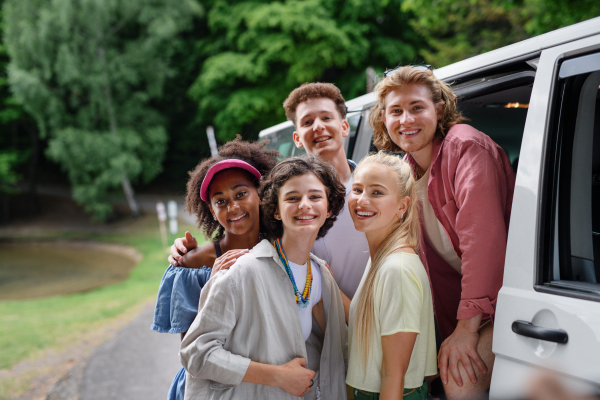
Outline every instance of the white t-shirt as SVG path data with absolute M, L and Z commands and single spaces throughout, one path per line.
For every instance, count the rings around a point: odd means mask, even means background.
M 319 265 L 315 262 L 311 260 L 311 267 L 313 278 L 309 304 L 304 308 L 298 304 L 297 308 L 302 327 L 304 339 L 306 341 L 311 333 L 312 327 L 312 308 L 321 298 L 321 275 Z M 305 286 L 308 267 L 308 263 L 301 265 L 288 261 L 291 270 L 297 287 L 301 294 Z
M 429 178 L 430 167 L 426 172 L 416 183 L 416 187 L 418 198 L 422 205 L 423 221 L 423 230 L 429 242 L 440 256 L 459 273 L 461 273 L 462 261 L 458 256 L 444 228 L 435 215 L 434 211 L 428 198 L 427 186 Z
M 435 375 L 437 371 L 437 356 L 432 299 L 428 276 L 417 254 L 401 253 L 392 254 L 386 258 L 375 277 L 373 292 L 374 308 L 372 334 L 369 340 L 369 349 L 366 369 L 363 366 L 362 351 L 354 334 L 355 319 L 358 301 L 358 297 L 371 265 L 369 261 L 355 299 L 351 302 L 348 333 L 349 353 L 348 369 L 346 383 L 350 386 L 362 390 L 379 393 L 381 389 L 381 373 L 383 354 L 381 337 L 401 332 L 414 332 L 418 334 L 413 348 L 405 378 L 404 388 L 414 388 L 422 386 L 425 376 Z
M 368 244 L 365 233 L 356 230 L 348 207 L 348 199 L 353 183 L 353 176 L 346 185 L 345 204 L 333 225 L 331 229 L 327 232 L 326 236 L 315 241 L 312 249 L 312 253 L 326 262 L 330 267 L 333 276 L 339 287 L 345 295 L 352 299 L 357 289 L 360 282 L 368 260 L 370 256 L 369 251 Z

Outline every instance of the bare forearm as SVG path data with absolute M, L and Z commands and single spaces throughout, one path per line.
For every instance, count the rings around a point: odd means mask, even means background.
M 458 320 L 457 326 L 456 330 L 465 330 L 471 332 L 477 332 L 479 329 L 483 315 L 484 314 L 479 314 L 471 318 Z
M 380 400 L 397 400 L 403 398 L 404 384 L 404 373 L 400 376 L 388 375 L 382 369 L 382 378 L 381 385 Z
M 277 379 L 278 369 L 281 366 L 260 363 L 251 361 L 242 381 L 252 383 L 264 385 L 269 386 L 277 386 Z
M 381 368 L 381 374 L 382 382 L 380 395 L 380 399 L 384 400 L 401 399 L 403 395 L 404 388 L 405 376 L 416 339 L 418 333 L 412 332 L 400 332 L 395 334 L 382 336 L 382 342 L 383 358 Z
M 305 368 L 307 361 L 303 358 L 297 358 L 283 365 L 269 365 L 251 361 L 244 377 L 242 381 L 252 383 L 270 386 L 276 386 L 297 397 L 303 396 L 306 393 L 310 392 L 315 372 Z

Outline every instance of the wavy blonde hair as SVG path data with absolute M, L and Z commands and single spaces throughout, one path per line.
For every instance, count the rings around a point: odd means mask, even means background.
M 369 338 L 373 334 L 374 314 L 374 289 L 375 279 L 386 258 L 403 247 L 410 247 L 418 251 L 420 236 L 420 226 L 418 214 L 415 181 L 409 164 L 398 157 L 379 152 L 379 153 L 368 156 L 359 163 L 353 174 L 372 165 L 381 165 L 387 167 L 396 179 L 396 193 L 400 198 L 409 197 L 411 201 L 402 219 L 392 224 L 390 233 L 379 248 L 371 262 L 371 266 L 358 297 L 358 301 L 353 332 L 358 341 L 358 346 L 362 353 L 363 367 L 366 368 L 369 351 Z
M 383 150 L 395 152 L 403 151 L 397 144 L 392 141 L 385 125 L 385 98 L 391 91 L 404 85 L 417 84 L 425 85 L 429 89 L 434 105 L 441 103 L 444 105 L 442 117 L 438 121 L 435 137 L 440 139 L 444 138 L 449 128 L 454 125 L 467 120 L 457 109 L 457 97 L 448 84 L 438 79 L 431 70 L 427 69 L 423 71 L 409 66 L 400 67 L 377 84 L 374 91 L 377 97 L 377 103 L 372 109 L 369 118 L 369 122 L 374 130 L 373 141 L 378 150 Z

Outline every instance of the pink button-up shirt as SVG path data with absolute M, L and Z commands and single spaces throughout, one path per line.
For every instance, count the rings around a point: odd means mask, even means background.
M 502 284 L 507 238 L 515 179 L 511 164 L 504 151 L 486 135 L 466 124 L 458 124 L 451 127 L 443 140 L 433 139 L 432 160 L 428 185 L 428 197 L 437 218 L 441 223 L 462 263 L 462 275 L 445 262 L 423 236 L 420 253 L 422 261 L 428 272 L 431 283 L 436 317 L 443 340 L 456 329 L 457 319 L 467 319 L 482 313 L 485 320 L 494 316 L 497 296 Z M 408 153 L 406 160 L 414 166 L 414 160 Z

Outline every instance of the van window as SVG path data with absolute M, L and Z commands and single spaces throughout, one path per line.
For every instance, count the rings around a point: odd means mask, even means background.
M 300 156 L 306 153 L 305 148 L 297 148 L 293 140 L 293 133 L 295 129 L 293 125 L 291 125 L 280 130 L 263 138 L 264 139 L 269 139 L 269 144 L 265 147 L 272 149 L 276 149 L 282 155 L 282 159 L 284 159 L 295 156 Z
M 474 127 L 488 136 L 504 149 L 510 160 L 516 172 L 522 139 L 532 88 L 532 83 L 526 85 L 466 99 L 459 102 L 459 110 L 469 119 L 466 123 Z
M 595 64 L 596 71 L 589 71 L 589 55 L 563 62 L 557 77 L 557 94 L 554 102 L 553 117 L 544 166 L 545 174 L 543 188 L 544 193 L 543 216 L 540 227 L 543 236 L 538 277 L 539 285 L 536 289 L 566 296 L 579 297 L 600 301 L 600 179 L 600 64 Z

